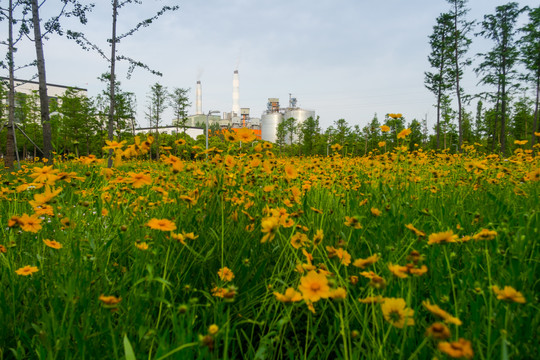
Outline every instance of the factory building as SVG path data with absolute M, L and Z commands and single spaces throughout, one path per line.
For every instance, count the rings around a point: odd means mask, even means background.
M 286 108 L 280 108 L 279 102 L 279 98 L 268 98 L 267 109 L 263 114 L 261 118 L 261 136 L 262 140 L 277 143 L 277 132 L 279 123 L 290 118 L 294 118 L 296 122 L 297 127 L 301 125 L 304 121 L 310 117 L 315 117 L 315 111 L 303 109 L 298 107 L 296 98 L 290 97 L 289 102 L 289 106 Z M 293 133 L 292 142 L 298 141 L 298 135 Z M 291 137 L 286 137 L 285 141 L 287 144 L 291 144 Z
M 203 112 L 202 105 L 202 86 L 200 81 L 197 81 L 196 92 L 195 114 L 188 116 L 186 126 L 205 128 L 207 119 L 209 127 L 214 127 L 217 123 L 221 129 L 230 129 L 233 131 L 237 131 L 242 128 L 247 128 L 253 130 L 258 139 L 273 142 L 277 142 L 277 131 L 279 123 L 290 118 L 294 118 L 296 122 L 296 126 L 300 126 L 304 121 L 310 117 L 315 117 L 315 111 L 303 109 L 297 106 L 297 99 L 290 96 L 289 101 L 289 106 L 285 108 L 280 108 L 279 102 L 278 98 L 268 98 L 267 110 L 263 113 L 261 118 L 251 117 L 250 108 L 240 108 L 239 74 L 238 70 L 233 71 L 232 108 L 230 112 L 223 112 L 221 116 L 212 114 L 208 115 Z M 294 142 L 298 141 L 298 135 L 294 134 L 292 140 Z M 286 141 L 289 145 L 292 142 L 290 136 Z

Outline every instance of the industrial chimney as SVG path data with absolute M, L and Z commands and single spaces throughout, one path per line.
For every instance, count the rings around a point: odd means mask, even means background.
M 196 92 L 196 115 L 201 115 L 203 114 L 202 109 L 202 93 L 201 82 L 199 81 L 197 81 Z
M 232 97 L 233 101 L 232 111 L 236 117 L 240 115 L 239 94 L 239 77 L 238 70 L 234 70 L 233 81 L 233 93 Z

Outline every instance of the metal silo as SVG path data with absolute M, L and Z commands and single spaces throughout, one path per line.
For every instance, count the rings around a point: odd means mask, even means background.
M 277 140 L 277 129 L 278 125 L 283 119 L 283 115 L 278 112 L 264 112 L 261 118 L 261 138 L 263 141 L 267 141 L 275 143 Z
M 315 118 L 315 111 L 311 110 L 307 110 L 299 108 L 287 108 L 284 113 L 283 118 L 286 119 L 293 118 L 296 120 L 295 124 L 297 128 L 299 128 L 305 120 L 311 117 Z M 298 137 L 295 133 L 293 136 L 293 141 L 296 142 L 298 141 Z M 289 143 L 289 140 L 287 140 L 287 143 Z

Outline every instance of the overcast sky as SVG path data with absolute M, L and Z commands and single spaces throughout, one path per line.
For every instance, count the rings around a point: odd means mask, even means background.
M 238 68 L 240 79 L 240 106 L 250 108 L 252 117 L 260 117 L 266 106 L 268 97 L 277 97 L 284 106 L 288 105 L 289 92 L 298 99 L 298 106 L 316 111 L 324 129 L 342 117 L 351 125 L 365 126 L 377 112 L 380 121 L 388 113 L 402 113 L 407 120 L 428 118 L 430 132 L 435 120 L 434 97 L 424 86 L 424 72 L 430 69 L 427 58 L 430 51 L 428 40 L 437 16 L 450 8 L 445 0 L 189 0 L 184 1 L 162 0 L 143 0 L 143 4 L 129 4 L 119 11 L 118 33 L 124 33 L 140 21 L 153 15 L 164 5 L 180 5 L 180 10 L 167 13 L 150 26 L 139 31 L 118 44 L 118 53 L 140 61 L 163 73 L 163 77 L 158 77 L 138 68 L 130 79 L 126 79 L 127 65 L 120 63 L 117 73 L 122 89 L 136 93 L 138 108 L 137 120 L 140 126 L 148 126 L 144 113 L 151 85 L 158 82 L 171 90 L 176 87 L 191 88 L 190 97 L 193 104 L 190 113 L 195 113 L 195 82 L 201 79 L 203 94 L 203 110 L 232 111 L 232 72 Z M 99 94 L 106 86 L 96 78 L 108 70 L 107 62 L 94 52 L 87 52 L 79 48 L 73 41 L 54 35 L 44 45 L 48 83 L 87 88 L 90 97 Z M 67 26 L 84 31 L 87 38 L 101 46 L 106 52 L 110 52 L 106 39 L 110 38 L 112 18 L 110 0 L 95 0 L 96 5 L 83 28 L 68 21 Z M 508 2 L 496 0 L 469 0 L 469 20 L 481 20 L 485 14 L 495 13 L 495 7 Z M 15 60 L 18 65 L 33 60 L 35 55 L 30 41 L 20 43 Z M 475 93 L 477 80 L 471 68 L 466 71 L 463 87 L 467 93 Z M 473 59 L 478 52 L 485 51 L 492 45 L 481 38 L 474 38 L 469 54 Z M 35 68 L 16 72 L 16 78 L 28 78 L 35 74 Z M 42 11 L 50 13 L 59 0 L 48 0 Z M 519 0 L 520 5 L 537 6 L 537 1 Z M 166 124 L 172 120 L 172 113 L 166 112 Z

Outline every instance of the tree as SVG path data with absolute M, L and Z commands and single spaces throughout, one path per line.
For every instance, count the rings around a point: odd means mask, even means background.
M 39 82 L 39 90 L 41 113 L 41 120 L 43 131 L 43 147 L 44 157 L 50 161 L 52 158 L 52 138 L 49 109 L 49 99 L 47 93 L 47 88 L 45 58 L 43 47 L 43 40 L 51 33 L 55 33 L 62 34 L 62 29 L 59 21 L 61 17 L 77 17 L 82 24 L 87 24 L 86 14 L 94 5 L 84 6 L 75 0 L 60 0 L 60 10 L 58 14 L 45 23 L 45 30 L 42 34 L 41 27 L 41 21 L 39 13 L 40 8 L 44 3 L 37 0 L 23 0 L 26 6 L 25 11 L 31 11 L 32 24 L 34 31 L 34 37 L 33 41 L 35 46 L 37 66 Z
M 307 118 L 300 126 L 300 131 L 302 135 L 302 145 L 301 143 L 302 150 L 305 155 L 314 155 L 315 145 L 317 141 L 320 136 L 321 129 L 320 128 L 319 117 L 317 116 L 316 120 L 312 117 Z
M 192 105 L 191 104 L 187 95 L 190 90 L 189 88 L 185 89 L 181 88 L 174 88 L 170 94 L 169 103 L 172 108 L 175 118 L 175 126 L 181 126 L 185 135 L 186 132 L 186 126 L 188 119 L 188 112 L 187 108 Z
M 471 39 L 467 35 L 472 29 L 474 22 L 469 22 L 465 18 L 469 10 L 465 7 L 467 0 L 447 0 L 451 5 L 450 13 L 452 17 L 454 27 L 452 35 L 453 45 L 453 53 L 452 62 L 453 68 L 452 73 L 455 81 L 454 82 L 458 106 L 458 118 L 459 144 L 459 150 L 460 152 L 463 140 L 463 128 L 462 119 L 463 115 L 462 102 L 462 90 L 460 86 L 460 81 L 463 75 L 463 71 L 466 66 L 470 65 L 470 60 L 464 57 L 471 43 Z
M 487 53 L 478 55 L 483 56 L 483 60 L 476 70 L 479 73 L 483 75 L 480 82 L 487 85 L 497 85 L 496 101 L 501 103 L 500 114 L 500 139 L 501 151 L 504 155 L 506 151 L 506 122 L 509 98 L 512 91 L 518 88 L 516 65 L 519 59 L 519 52 L 514 37 L 516 33 L 515 26 L 518 17 L 525 9 L 519 9 L 517 2 L 512 2 L 496 7 L 495 14 L 485 15 L 482 24 L 482 31 L 478 34 L 494 41 L 494 47 Z
M 473 132 L 475 140 L 478 141 L 480 140 L 485 129 L 483 125 L 482 113 L 483 107 L 483 103 L 480 99 L 477 103 L 476 111 L 475 122 L 474 132 Z
M 432 52 L 428 57 L 431 67 L 438 70 L 435 72 L 425 72 L 425 78 L 424 83 L 427 89 L 434 93 L 437 99 L 437 123 L 436 127 L 437 149 L 439 149 L 440 143 L 440 120 L 441 98 L 452 86 L 452 79 L 450 70 L 452 54 L 453 42 L 452 37 L 453 23 L 452 14 L 444 13 L 437 18 L 437 23 L 433 29 L 433 33 L 429 36 Z
M 409 125 L 408 124 L 408 128 L 412 131 L 408 137 L 409 145 L 409 150 L 413 152 L 416 148 L 416 147 L 423 143 L 424 139 L 424 137 L 422 131 L 422 125 L 418 120 L 414 119 L 413 119 Z
M 530 10 L 528 14 L 529 18 L 529 22 L 524 27 L 520 29 L 524 34 L 519 43 L 521 46 L 521 59 L 529 73 L 525 76 L 525 80 L 535 84 L 536 92 L 535 106 L 533 128 L 531 139 L 531 146 L 534 146 L 536 139 L 534 132 L 540 131 L 538 126 L 540 91 L 540 7 Z
M 335 133 L 334 136 L 334 141 L 342 146 L 346 146 L 345 145 L 346 140 L 350 134 L 351 129 L 350 128 L 350 127 L 345 119 L 339 119 L 334 122 Z
M 124 0 L 119 2 L 118 0 L 112 0 L 112 33 L 111 38 L 106 40 L 111 45 L 110 56 L 106 56 L 104 52 L 96 45 L 92 42 L 88 40 L 84 34 L 80 32 L 68 31 L 68 37 L 75 40 L 83 49 L 97 51 L 109 64 L 110 81 L 109 84 L 109 100 L 110 104 L 108 118 L 108 138 L 111 142 L 114 138 L 114 127 L 115 101 L 116 61 L 128 61 L 129 67 L 127 76 L 130 77 L 135 68 L 139 67 L 147 70 L 155 75 L 162 76 L 160 72 L 153 70 L 143 63 L 126 56 L 117 54 L 116 45 L 123 39 L 132 35 L 139 30 L 150 25 L 154 21 L 164 14 L 169 11 L 175 11 L 179 9 L 179 6 L 165 6 L 152 17 L 144 20 L 123 34 L 117 36 L 117 21 L 119 10 L 129 4 L 141 4 L 143 0 Z M 112 167 L 112 150 L 109 150 L 109 156 L 108 167 Z
M 150 126 L 155 127 L 156 133 L 157 155 L 158 160 L 159 158 L 159 126 L 162 120 L 162 115 L 167 107 L 167 99 L 169 95 L 167 88 L 156 82 L 151 88 L 148 98 L 149 100 L 149 108 L 151 109 L 150 122 Z

